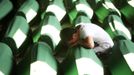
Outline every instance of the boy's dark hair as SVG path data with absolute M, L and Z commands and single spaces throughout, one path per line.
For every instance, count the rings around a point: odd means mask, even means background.
M 69 28 L 63 28 L 65 29 L 61 30 L 60 35 L 61 40 L 65 42 L 66 43 L 70 40 L 74 32 L 75 34 L 76 30 L 76 29 L 72 27 L 67 27 Z

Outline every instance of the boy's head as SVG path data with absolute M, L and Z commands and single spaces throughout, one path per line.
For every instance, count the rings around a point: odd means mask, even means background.
M 63 28 L 65 29 L 61 30 L 60 35 L 61 40 L 66 44 L 70 46 L 75 45 L 77 42 L 79 38 L 78 31 L 77 29 L 72 27 L 67 27 L 69 28 Z

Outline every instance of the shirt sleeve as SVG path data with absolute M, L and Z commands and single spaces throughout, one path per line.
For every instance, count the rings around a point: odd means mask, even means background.
M 85 25 L 81 26 L 80 31 L 80 38 L 83 39 L 84 39 L 89 36 L 93 36 L 93 31 L 91 30 L 90 29 L 88 26 L 83 26 Z

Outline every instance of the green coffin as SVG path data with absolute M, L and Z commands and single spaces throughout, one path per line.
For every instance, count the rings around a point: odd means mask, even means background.
M 117 47 L 116 45 L 117 49 L 115 47 L 115 51 L 116 49 L 118 54 L 118 49 L 119 51 L 123 57 L 124 58 L 120 58 L 118 59 L 123 59 L 119 61 L 124 61 L 125 59 L 126 64 L 129 65 L 129 66 L 133 72 L 132 68 L 133 68 L 131 61 L 129 60 L 133 58 L 134 58 L 133 56 L 133 52 L 132 48 L 133 50 L 133 45 L 134 45 L 132 41 L 131 40 L 131 35 L 128 29 L 126 28 L 121 19 L 118 15 L 112 14 L 107 17 L 109 18 L 106 18 L 104 23 L 105 27 L 104 25 L 106 31 L 108 32 L 113 39 L 114 41 L 118 41 L 118 45 Z
M 48 75 L 56 75 L 57 73 L 57 63 L 54 57 L 53 56 L 52 50 L 50 46 L 47 44 L 42 42 L 38 42 L 40 43 L 35 44 L 32 50 L 32 54 L 31 57 L 32 55 L 31 59 L 32 61 L 30 67 L 30 75 L 45 75 L 43 74 Z
M 48 41 L 52 41 L 52 44 L 51 45 L 49 44 L 52 48 L 53 49 L 55 49 L 55 48 L 59 42 L 60 40 L 60 36 L 59 36 L 61 28 L 60 22 L 58 20 L 53 14 L 46 14 L 43 20 L 42 19 L 42 24 L 40 25 L 42 25 L 41 29 L 41 33 L 40 31 L 41 35 L 49 37 L 51 40 L 44 39 L 44 41 L 42 38 L 42 41 L 47 42 Z M 41 41 L 40 38 L 39 41 Z M 52 46 L 53 46 L 54 47 L 52 47 Z
M 11 22 L 7 30 L 3 40 L 2 41 L 8 44 L 13 51 L 13 53 L 16 53 L 21 50 L 26 48 L 30 42 L 31 44 L 32 42 L 30 36 L 31 38 L 30 34 L 31 35 L 30 33 L 29 26 L 25 18 L 21 16 L 15 16 L 13 20 Z
M 129 75 L 133 75 L 132 72 L 125 59 L 123 56 L 123 55 L 119 46 L 119 44 L 117 41 L 115 45 L 112 49 L 112 52 L 107 61 L 108 61 L 107 64 L 107 65 L 110 70 L 112 74 L 113 75 L 127 75 L 125 74 Z
M 55 14 L 55 15 L 59 22 L 60 21 L 61 21 L 65 15 L 66 13 L 66 11 L 64 5 L 63 0 L 53 0 L 50 5 L 49 4 L 46 10 L 46 12 L 50 12 L 54 14 Z
M 61 70 L 60 71 L 61 75 L 104 75 L 104 72 L 102 64 L 98 57 L 96 56 L 95 52 L 91 49 L 86 49 L 82 47 L 74 47 L 73 49 L 72 47 L 68 53 L 67 57 L 66 58 L 60 65 Z
M 57 66 L 57 62 L 55 58 L 53 56 L 51 47 L 47 44 L 43 42 L 39 42 L 37 43 L 36 43 L 30 47 L 27 51 L 27 53 L 25 53 L 25 55 L 23 59 L 17 66 L 16 71 L 17 75 L 57 75 L 57 71 L 58 67 Z
M 28 0 L 24 2 L 23 5 L 22 4 L 18 11 L 19 13 L 23 13 L 25 16 L 28 23 L 36 16 L 39 9 L 39 5 L 37 1 L 35 0 Z
M 134 62 L 132 61 L 134 58 L 134 49 L 133 51 L 134 47 L 134 43 L 132 41 L 123 39 L 119 39 L 118 42 L 119 40 L 119 44 L 118 45 L 125 59 L 131 70 L 132 71 L 134 72 L 134 63 L 133 65 Z
M 113 39 L 115 36 L 123 36 L 127 39 L 131 40 L 132 36 L 131 38 L 131 33 L 130 32 L 124 24 L 121 18 L 121 17 L 116 14 L 112 14 L 110 15 L 104 20 L 103 25 L 105 26 L 102 26 L 110 35 Z

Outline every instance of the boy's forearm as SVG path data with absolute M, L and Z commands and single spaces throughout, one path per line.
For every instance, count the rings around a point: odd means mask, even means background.
M 82 46 L 87 48 L 91 48 L 90 45 L 83 41 L 79 41 L 78 44 Z

